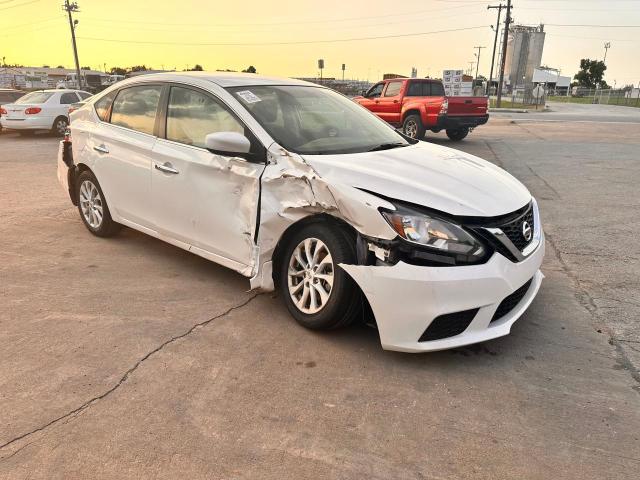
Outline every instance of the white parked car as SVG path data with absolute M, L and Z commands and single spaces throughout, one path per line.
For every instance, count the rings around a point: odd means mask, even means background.
M 94 97 L 72 115 L 71 138 L 61 142 L 57 174 L 89 231 L 99 237 L 114 235 L 123 224 L 233 269 L 250 278 L 252 288 L 267 290 L 278 288 L 290 313 L 301 324 L 314 330 L 345 326 L 357 318 L 366 300 L 371 305 L 383 348 L 408 352 L 431 351 L 475 343 L 506 335 L 533 300 L 544 278 L 539 269 L 544 255 L 544 238 L 536 201 L 518 180 L 489 162 L 456 150 L 406 138 L 370 112 L 332 90 L 301 81 L 250 75 L 188 72 L 147 75 L 125 80 Z
M 14 102 L 9 104 L 3 105 L 0 118 L 0 124 L 3 128 L 17 130 L 22 134 L 32 133 L 37 130 L 48 130 L 57 135 L 63 135 L 69 123 L 68 112 L 69 105 L 89 98 L 92 94 L 84 91 L 76 90 L 51 89 L 32 92 L 23 96 Z

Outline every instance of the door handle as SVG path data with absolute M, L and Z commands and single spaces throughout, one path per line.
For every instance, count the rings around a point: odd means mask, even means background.
M 166 163 L 161 165 L 159 164 L 154 164 L 155 169 L 156 169 L 165 173 L 174 174 L 179 174 L 178 170 L 172 167 L 170 163 Z
M 392 100 L 394 101 L 392 102 L 397 104 L 398 102 L 398 100 Z
M 376 104 L 380 102 L 379 100 L 375 100 L 375 102 Z
M 108 148 L 103 144 L 102 145 L 96 146 L 93 147 L 94 150 L 101 153 L 108 154 L 109 152 Z

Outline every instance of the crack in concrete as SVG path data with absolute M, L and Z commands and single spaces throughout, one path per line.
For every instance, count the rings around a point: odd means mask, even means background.
M 582 286 L 582 282 L 565 261 L 559 248 L 554 240 L 553 236 L 549 232 L 545 232 L 546 239 L 552 247 L 553 252 L 561 267 L 566 276 L 573 282 L 575 291 L 575 296 L 578 301 L 594 318 L 600 321 L 598 312 L 599 308 L 594 299 L 585 287 Z M 618 357 L 617 361 L 624 369 L 630 372 L 632 379 L 638 384 L 631 388 L 640 395 L 640 372 L 633 363 L 625 351 L 622 343 L 615 338 L 613 333 L 607 324 L 603 322 L 604 327 L 609 337 L 609 342 L 615 349 Z M 556 195 L 556 200 L 562 200 L 557 191 L 526 162 L 520 159 L 529 171 Z M 520 158 L 515 150 L 507 143 L 503 142 L 504 145 L 511 150 L 516 157 Z M 492 151 L 497 158 L 497 156 L 493 150 Z
M 576 292 L 576 298 L 581 305 L 595 318 L 597 318 L 599 308 L 593 298 L 587 290 L 582 287 L 580 280 L 573 270 L 568 265 L 563 258 L 552 236 L 549 232 L 545 232 L 546 239 L 552 247 L 554 255 L 562 267 L 564 272 L 571 280 L 574 284 Z M 602 323 L 609 337 L 609 342 L 615 349 L 618 356 L 617 362 L 626 370 L 630 372 L 632 378 L 638 384 L 632 387 L 636 392 L 640 394 L 640 371 L 635 367 L 625 351 L 620 341 L 613 336 L 613 333 L 606 323 Z
M 101 394 L 90 399 L 74 409 L 30 431 L 19 435 L 11 439 L 0 445 L 0 450 L 5 448 L 29 436 L 42 431 L 55 424 L 61 421 L 78 415 L 99 401 L 105 398 L 115 391 L 128 380 L 131 375 L 149 358 L 162 350 L 167 346 L 189 335 L 198 329 L 206 326 L 213 321 L 226 316 L 236 310 L 243 308 L 263 293 L 256 293 L 240 304 L 231 307 L 219 314 L 202 322 L 197 323 L 184 332 L 165 341 L 142 357 L 130 368 L 123 374 L 118 382 L 110 388 Z M 27 444 L 8 456 L 1 459 L 0 460 L 5 460 L 10 458 L 29 444 Z

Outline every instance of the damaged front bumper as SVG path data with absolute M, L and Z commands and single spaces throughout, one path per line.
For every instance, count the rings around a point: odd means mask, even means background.
M 544 256 L 544 235 L 537 249 L 521 262 L 514 263 L 497 252 L 484 264 L 452 267 L 426 267 L 399 262 L 392 266 L 340 265 L 360 286 L 371 305 L 378 327 L 381 344 L 384 349 L 407 352 L 421 352 L 441 350 L 482 342 L 509 334 L 512 325 L 524 312 L 536 296 L 544 276 L 539 269 Z M 432 324 L 440 329 L 434 334 L 427 331 Z

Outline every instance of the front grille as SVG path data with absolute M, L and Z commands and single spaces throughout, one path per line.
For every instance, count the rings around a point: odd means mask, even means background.
M 516 306 L 522 299 L 528 291 L 533 279 L 531 279 L 524 284 L 524 285 L 508 296 L 501 302 L 493 316 L 491 322 L 497 321 L 506 315 L 513 310 Z
M 434 319 L 421 336 L 418 341 L 422 342 L 443 339 L 457 335 L 465 331 L 475 316 L 479 309 L 473 309 L 469 310 L 456 312 L 439 316 Z
M 531 205 L 527 212 L 522 216 L 508 223 L 498 226 L 514 245 L 518 250 L 522 251 L 531 241 L 533 237 L 534 223 L 533 207 Z M 527 221 L 531 229 L 531 239 L 526 240 L 523 233 L 523 223 Z

